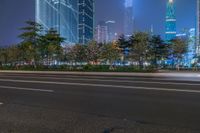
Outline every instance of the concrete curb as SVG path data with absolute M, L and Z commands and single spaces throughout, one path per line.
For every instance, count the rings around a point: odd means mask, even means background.
M 134 77 L 132 76 L 147 77 L 186 77 L 199 78 L 200 80 L 200 73 L 196 73 L 182 72 L 184 73 L 178 72 L 173 72 L 172 74 L 172 72 L 150 73 L 136 73 L 120 72 L 71 72 L 55 71 L 16 71 L 0 70 L 0 73 L 16 73 L 21 74 L 19 73 L 24 74 L 51 74 L 68 75 L 78 75 L 95 76 L 127 76 Z

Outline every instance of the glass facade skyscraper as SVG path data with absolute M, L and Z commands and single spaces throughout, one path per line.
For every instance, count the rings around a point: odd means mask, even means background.
M 196 23 L 196 52 L 197 56 L 200 56 L 200 0 L 197 0 L 197 11 L 196 18 L 197 16 Z
M 174 0 L 168 0 L 167 4 L 166 17 L 166 24 L 165 39 L 167 41 L 169 41 L 175 38 L 176 36 L 176 22 L 175 7 Z
M 85 44 L 92 40 L 93 39 L 94 31 L 94 0 L 79 0 L 79 43 L 81 44 Z
M 133 0 L 125 0 L 124 6 L 125 6 L 124 22 L 124 35 L 128 37 L 132 35 L 133 33 L 134 20 L 133 9 Z
M 56 29 L 61 36 L 65 38 L 65 43 L 68 43 L 73 44 L 78 43 L 78 0 L 36 0 L 36 21 L 44 26 L 45 30 L 52 28 Z

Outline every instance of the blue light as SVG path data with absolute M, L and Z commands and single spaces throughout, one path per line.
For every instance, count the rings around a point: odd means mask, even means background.
M 125 7 L 132 7 L 133 5 L 133 0 L 125 0 Z
M 166 17 L 166 21 L 165 28 L 166 28 L 165 31 L 165 39 L 166 41 L 170 41 L 176 37 L 176 21 L 175 10 L 175 6 L 173 0 L 169 0 L 167 3 Z

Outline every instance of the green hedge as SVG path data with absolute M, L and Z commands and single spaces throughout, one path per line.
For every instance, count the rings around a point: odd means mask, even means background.
M 93 72 L 155 72 L 156 70 L 150 67 L 149 67 L 145 69 L 139 69 L 138 67 L 132 66 L 115 66 L 111 67 L 108 65 L 93 65 L 75 66 L 64 65 L 54 66 L 37 66 L 37 67 L 30 65 L 25 65 L 23 66 L 17 66 L 19 67 L 11 66 L 2 66 L 1 65 L 0 70 L 16 70 L 33 71 L 76 71 Z

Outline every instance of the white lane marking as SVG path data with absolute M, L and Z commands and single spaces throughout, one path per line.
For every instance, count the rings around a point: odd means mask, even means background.
M 172 85 L 180 85 L 195 86 L 200 86 L 200 83 L 184 83 L 166 82 L 150 81 L 140 81 L 124 80 L 120 79 L 122 80 L 117 79 L 119 80 L 115 80 L 105 79 L 107 80 L 101 79 L 86 79 L 78 78 L 74 79 L 70 78 L 60 78 L 44 77 L 29 77 L 33 79 L 39 79 L 37 78 L 44 79 L 59 79 L 75 81 L 79 80 L 80 81 L 92 81 L 107 82 L 113 82 L 128 83 L 136 83 L 151 84 L 156 84 L 167 85 L 171 84 Z M 24 78 L 26 77 L 21 77 Z
M 4 86 L 0 86 L 0 88 L 12 89 L 19 90 L 31 91 L 42 92 L 51 92 L 51 93 L 55 91 L 51 90 L 41 89 L 27 88 L 18 87 Z
M 68 80 L 77 81 L 77 80 L 84 81 L 92 81 L 107 82 L 114 82 L 129 83 L 140 83 L 149 84 L 154 83 L 152 84 L 157 84 L 170 85 L 168 84 L 175 85 L 183 85 L 196 86 L 200 86 L 200 83 L 181 83 L 169 82 L 165 82 L 149 81 L 139 81 L 123 80 L 114 80 L 106 79 L 108 80 L 98 79 L 84 79 L 78 78 L 74 79 L 68 78 L 53 78 L 47 77 L 46 79 L 64 79 Z M 40 77 L 41 79 L 45 79 L 45 78 Z
M 3 105 L 2 101 L 1 103 L 0 101 L 0 106 Z
M 184 89 L 176 89 L 162 88 L 146 87 L 141 87 L 131 86 L 115 85 L 111 85 L 99 84 L 95 84 L 81 83 L 77 83 L 61 82 L 56 82 L 42 81 L 38 81 L 22 80 L 8 80 L 0 79 L 0 81 L 18 82 L 25 83 L 35 83 L 46 84 L 50 84 L 65 85 L 80 86 L 85 86 L 100 87 L 106 87 L 119 88 L 123 88 L 137 90 L 147 90 L 162 91 L 175 92 L 179 92 L 194 93 L 200 93 L 200 90 L 194 90 L 190 89 L 192 90 Z

